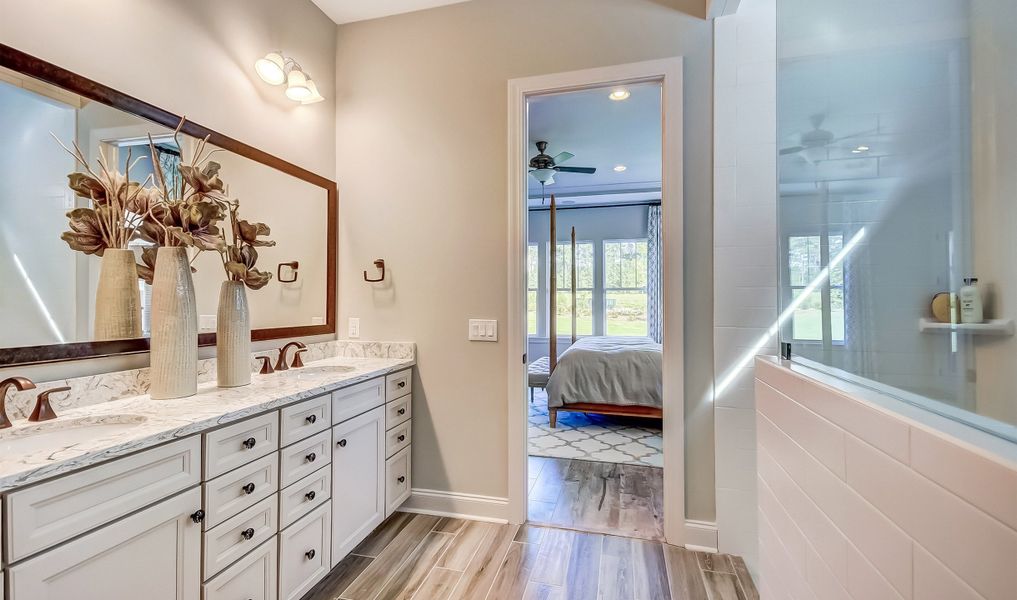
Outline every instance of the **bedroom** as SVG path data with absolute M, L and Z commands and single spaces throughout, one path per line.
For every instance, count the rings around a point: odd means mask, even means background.
M 527 280 L 526 284 L 529 520 L 570 529 L 601 532 L 622 530 L 635 537 L 662 540 L 663 448 L 662 409 L 662 341 L 661 278 L 661 86 L 657 81 L 532 96 L 528 99 Z

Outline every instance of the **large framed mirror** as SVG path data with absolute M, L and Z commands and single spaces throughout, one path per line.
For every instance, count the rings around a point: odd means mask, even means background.
M 76 145 L 93 164 L 101 154 L 108 164 L 125 171 L 130 156 L 132 181 L 143 181 L 156 162 L 172 173 L 175 165 L 188 160 L 201 140 L 220 150 L 214 155 L 230 197 L 239 200 L 244 220 L 268 223 L 275 246 L 258 248 L 258 268 L 273 275 L 267 285 L 249 295 L 253 341 L 335 333 L 338 228 L 337 183 L 189 120 L 173 135 L 182 117 L 14 49 L 0 44 L 0 138 L 4 145 L 0 158 L 0 367 L 143 352 L 149 349 L 147 335 L 150 286 L 139 277 L 142 336 L 125 339 L 98 339 L 95 326 L 96 292 L 100 262 L 97 256 L 76 251 L 60 237 L 68 228 L 67 212 L 88 203 L 68 187 L 68 174 L 82 169 L 61 145 Z M 192 261 L 198 308 L 200 345 L 214 345 L 219 288 L 224 276 L 222 261 L 216 252 L 195 253 Z M 147 241 L 140 238 L 129 242 L 140 262 Z

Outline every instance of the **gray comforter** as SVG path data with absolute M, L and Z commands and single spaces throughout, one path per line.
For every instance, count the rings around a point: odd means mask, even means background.
M 641 406 L 662 407 L 662 346 L 645 337 L 583 337 L 561 354 L 558 364 L 547 385 L 548 406 L 553 408 L 574 403 L 597 403 L 628 406 L 637 405 Z

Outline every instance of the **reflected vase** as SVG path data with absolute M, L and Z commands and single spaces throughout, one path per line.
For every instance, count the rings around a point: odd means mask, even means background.
M 251 339 L 250 314 L 245 283 L 236 281 L 223 281 L 220 291 L 217 319 L 217 333 L 216 337 L 217 355 L 216 365 L 218 387 L 237 387 L 251 384 Z
M 171 399 L 194 395 L 197 390 L 198 336 L 196 299 L 190 264 L 186 249 L 182 247 L 160 247 L 158 250 L 152 287 L 150 373 L 150 396 L 154 399 Z
M 108 248 L 102 254 L 95 300 L 94 341 L 99 341 L 140 338 L 142 336 L 140 296 L 135 256 L 133 250 Z

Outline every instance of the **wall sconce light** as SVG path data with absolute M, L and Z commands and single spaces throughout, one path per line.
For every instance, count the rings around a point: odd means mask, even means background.
M 271 85 L 279 85 L 286 84 L 286 96 L 291 100 L 305 104 L 311 104 L 325 100 L 311 78 L 294 59 L 287 57 L 280 51 L 272 51 L 256 61 L 255 69 L 261 79 Z

